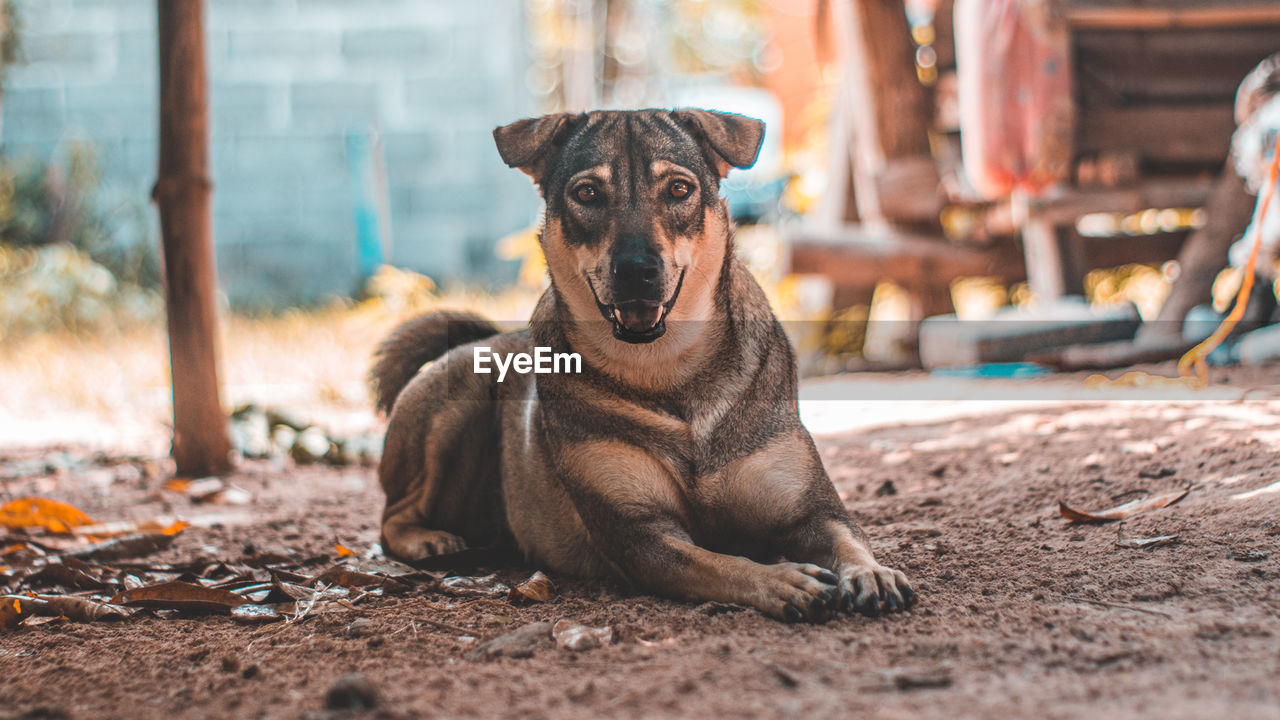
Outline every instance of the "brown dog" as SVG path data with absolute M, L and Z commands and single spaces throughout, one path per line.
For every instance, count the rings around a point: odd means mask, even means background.
M 751 605 L 776 619 L 821 621 L 838 609 L 872 614 L 908 608 L 915 596 L 903 573 L 878 565 L 863 534 L 845 510 L 798 415 L 796 369 L 790 345 L 758 285 L 734 255 L 731 222 L 717 188 L 731 167 L 752 166 L 763 136 L 763 123 L 743 116 L 697 110 L 558 114 L 519 121 L 493 132 L 503 160 L 533 177 L 546 203 L 541 239 L 551 279 L 527 330 L 505 334 L 471 314 L 433 314 L 406 323 L 383 344 L 372 375 L 379 406 L 391 414 L 379 476 L 387 497 L 382 528 L 384 548 L 411 561 L 473 547 L 510 547 L 538 566 L 582 577 L 622 578 L 642 589 L 671 597 Z M 581 358 L 546 372 L 521 372 L 518 360 L 503 377 L 486 363 L 493 358 L 540 349 Z

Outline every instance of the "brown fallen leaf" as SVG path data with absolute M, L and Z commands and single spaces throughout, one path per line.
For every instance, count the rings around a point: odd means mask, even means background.
M 187 481 L 181 492 L 187 495 L 197 502 L 203 501 L 215 495 L 223 490 L 227 487 L 226 483 L 220 478 L 216 477 L 206 477 Z
M 511 593 L 511 588 L 497 579 L 495 574 L 485 576 L 454 576 L 445 578 L 440 581 L 440 589 L 448 594 L 461 597 L 497 597 Z
M 282 594 L 290 598 L 295 601 L 308 602 L 315 598 L 317 591 L 313 588 L 287 581 L 279 577 L 273 579 L 273 584 L 277 592 Z
M 1125 519 L 1146 511 L 1165 507 L 1177 502 L 1187 495 L 1190 487 L 1184 489 L 1134 500 L 1109 509 L 1093 512 L 1082 511 L 1071 508 L 1062 501 L 1059 501 L 1059 510 L 1061 515 L 1071 522 L 1092 523 L 1100 523 Z
M 73 534 L 78 536 L 105 539 L 127 534 L 154 533 L 169 535 L 175 535 L 186 529 L 190 524 L 172 517 L 163 517 L 138 521 L 124 520 L 90 524 L 77 527 L 72 529 Z
M 244 505 L 250 503 L 252 499 L 248 492 L 241 488 L 227 483 L 219 477 L 208 477 L 193 480 L 177 479 L 165 483 L 164 489 L 187 495 L 193 502 L 200 503 L 232 505 Z
M 216 589 L 224 589 L 246 598 L 252 603 L 261 603 L 266 602 L 269 598 L 277 589 L 273 583 L 269 582 L 256 583 L 239 587 L 227 587 L 223 586 Z
M 495 657 L 526 658 L 531 657 L 539 647 L 550 642 L 551 624 L 546 622 L 534 622 L 482 643 L 468 653 L 467 658 L 474 660 L 490 659 Z
M 22 580 L 25 585 L 35 587 L 57 585 L 69 588 L 99 590 L 108 587 L 108 583 L 92 576 L 80 569 L 71 567 L 61 562 L 54 562 L 26 575 Z
M 23 567 L 32 565 L 38 560 L 47 556 L 47 552 L 37 545 L 25 542 L 9 544 L 0 551 L 0 563 L 10 567 Z
M 1124 538 L 1117 540 L 1116 545 L 1120 547 L 1138 548 L 1155 547 L 1176 543 L 1178 537 L 1176 534 L 1143 538 Z
M 236 607 L 231 610 L 231 615 L 234 620 L 243 624 L 261 624 L 273 622 L 284 619 L 278 610 L 272 606 L 248 603 Z
M 6 595 L 0 597 L 0 629 L 9 629 L 17 626 L 25 618 L 34 614 L 36 605 L 31 598 L 23 596 Z
M 373 558 L 352 558 L 344 562 L 346 566 L 358 571 L 395 578 L 412 577 L 417 580 L 436 580 L 434 576 L 411 566 L 385 557 L 377 557 Z
M 93 599 L 71 596 L 59 596 L 41 595 L 35 598 L 43 602 L 45 606 L 36 608 L 36 613 L 41 615 L 62 616 L 74 621 L 85 622 L 102 620 L 123 619 L 131 616 L 132 610 Z
M 21 623 L 23 627 L 30 628 L 37 627 L 48 624 L 66 622 L 70 619 L 62 616 L 45 616 L 31 615 L 24 619 Z
M 535 571 L 527 580 L 511 589 L 508 595 L 508 601 L 547 602 L 554 594 L 554 584 L 542 571 Z
M 0 506 L 0 525 L 11 529 L 37 527 L 41 527 L 56 533 L 66 533 L 75 527 L 92 523 L 91 518 L 79 509 L 65 503 L 51 499 L 35 497 L 23 497 Z
M 206 611 L 228 613 L 234 608 L 249 602 L 246 598 L 228 591 L 180 581 L 172 581 L 146 586 L 122 592 L 111 599 L 111 604 L 149 608 Z
M 71 620 L 86 622 L 107 619 L 124 619 L 132 613 L 128 609 L 90 599 L 71 596 L 29 595 L 7 595 L 0 599 L 0 627 L 9 628 L 14 627 L 24 619 L 34 615 L 49 617 L 65 617 Z
M 139 533 L 117 537 L 64 552 L 64 556 L 85 560 L 116 560 L 146 556 L 166 548 L 172 544 L 177 535 L 162 533 Z
M 921 689 L 930 689 L 945 688 L 953 685 L 953 675 L 950 667 L 944 665 L 937 667 L 917 670 L 900 668 L 891 668 L 882 672 L 885 677 L 892 682 L 893 686 L 900 690 L 907 691 Z
M 554 624 L 551 632 L 557 646 L 575 652 L 593 649 L 612 642 L 613 638 L 613 629 L 608 626 L 595 628 L 582 625 L 567 619 L 561 619 Z
M 409 589 L 409 585 L 403 582 L 389 577 L 360 572 L 349 568 L 343 565 L 336 565 L 310 579 L 307 584 L 312 586 L 322 584 L 331 586 L 335 585 L 350 588 L 382 587 L 386 592 L 399 592 Z

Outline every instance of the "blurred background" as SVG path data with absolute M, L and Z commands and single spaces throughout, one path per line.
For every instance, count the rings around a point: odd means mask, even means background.
M 763 282 L 801 350 L 803 373 L 966 366 L 1009 374 L 1173 358 L 1214 327 L 1244 278 L 1244 253 L 1228 251 L 1246 237 L 1280 120 L 1276 102 L 1280 9 L 1259 0 L 1157 3 L 1143 0 L 367 0 L 209 0 L 206 21 L 216 266 L 221 301 L 224 402 L 336 407 L 367 418 L 363 373 L 375 341 L 409 312 L 463 304 L 515 325 L 524 319 L 545 282 L 535 231 L 540 202 L 526 178 L 500 163 L 489 132 L 513 119 L 565 109 L 701 106 L 759 116 L 770 128 L 757 167 L 731 174 L 722 189 L 739 224 L 739 252 Z M 0 409 L 8 443 L 46 441 L 80 422 L 85 435 L 149 430 L 167 414 L 169 386 L 157 217 L 150 200 L 158 149 L 157 17 L 151 0 L 0 0 L 3 124 L 0 128 Z M 1265 330 L 1275 307 L 1274 250 L 1263 250 L 1253 326 Z M 961 331 L 953 320 L 1018 320 Z M 1271 358 L 1279 344 L 1266 338 L 1250 358 Z

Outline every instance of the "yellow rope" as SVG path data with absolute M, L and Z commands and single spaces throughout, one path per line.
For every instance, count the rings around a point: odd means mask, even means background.
M 1280 136 L 1278 136 L 1270 165 L 1265 189 L 1259 194 L 1257 210 L 1252 227 L 1254 231 L 1254 241 L 1244 272 L 1244 277 L 1233 308 L 1211 335 L 1184 354 L 1178 364 L 1178 378 L 1168 378 L 1153 376 L 1141 371 L 1131 371 L 1114 380 L 1095 374 L 1085 380 L 1086 387 L 1099 388 L 1123 386 L 1179 386 L 1195 389 L 1202 389 L 1208 386 L 1208 370 L 1205 358 L 1222 343 L 1243 316 L 1254 284 L 1254 272 L 1262 243 L 1262 229 L 1271 198 L 1275 191 L 1280 170 Z
M 1208 372 L 1205 358 L 1222 343 L 1243 316 L 1254 284 L 1254 273 L 1263 238 L 1262 229 L 1271 198 L 1275 191 L 1280 164 L 1280 136 L 1278 136 L 1269 169 L 1266 185 L 1258 200 L 1260 208 L 1254 219 L 1253 228 L 1255 237 L 1244 272 L 1243 281 L 1232 310 L 1223 320 L 1213 334 L 1187 352 L 1179 361 L 1178 372 L 1181 377 L 1191 377 L 1193 368 L 1198 387 L 1208 386 Z

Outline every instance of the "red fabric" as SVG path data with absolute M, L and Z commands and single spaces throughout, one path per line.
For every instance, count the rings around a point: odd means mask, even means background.
M 1034 196 L 1052 184 L 1069 179 L 1072 117 L 1070 66 L 1063 36 L 1049 32 L 1048 8 L 1043 0 L 957 0 L 954 10 L 963 162 L 973 187 L 989 199 L 1008 195 L 1016 188 Z

